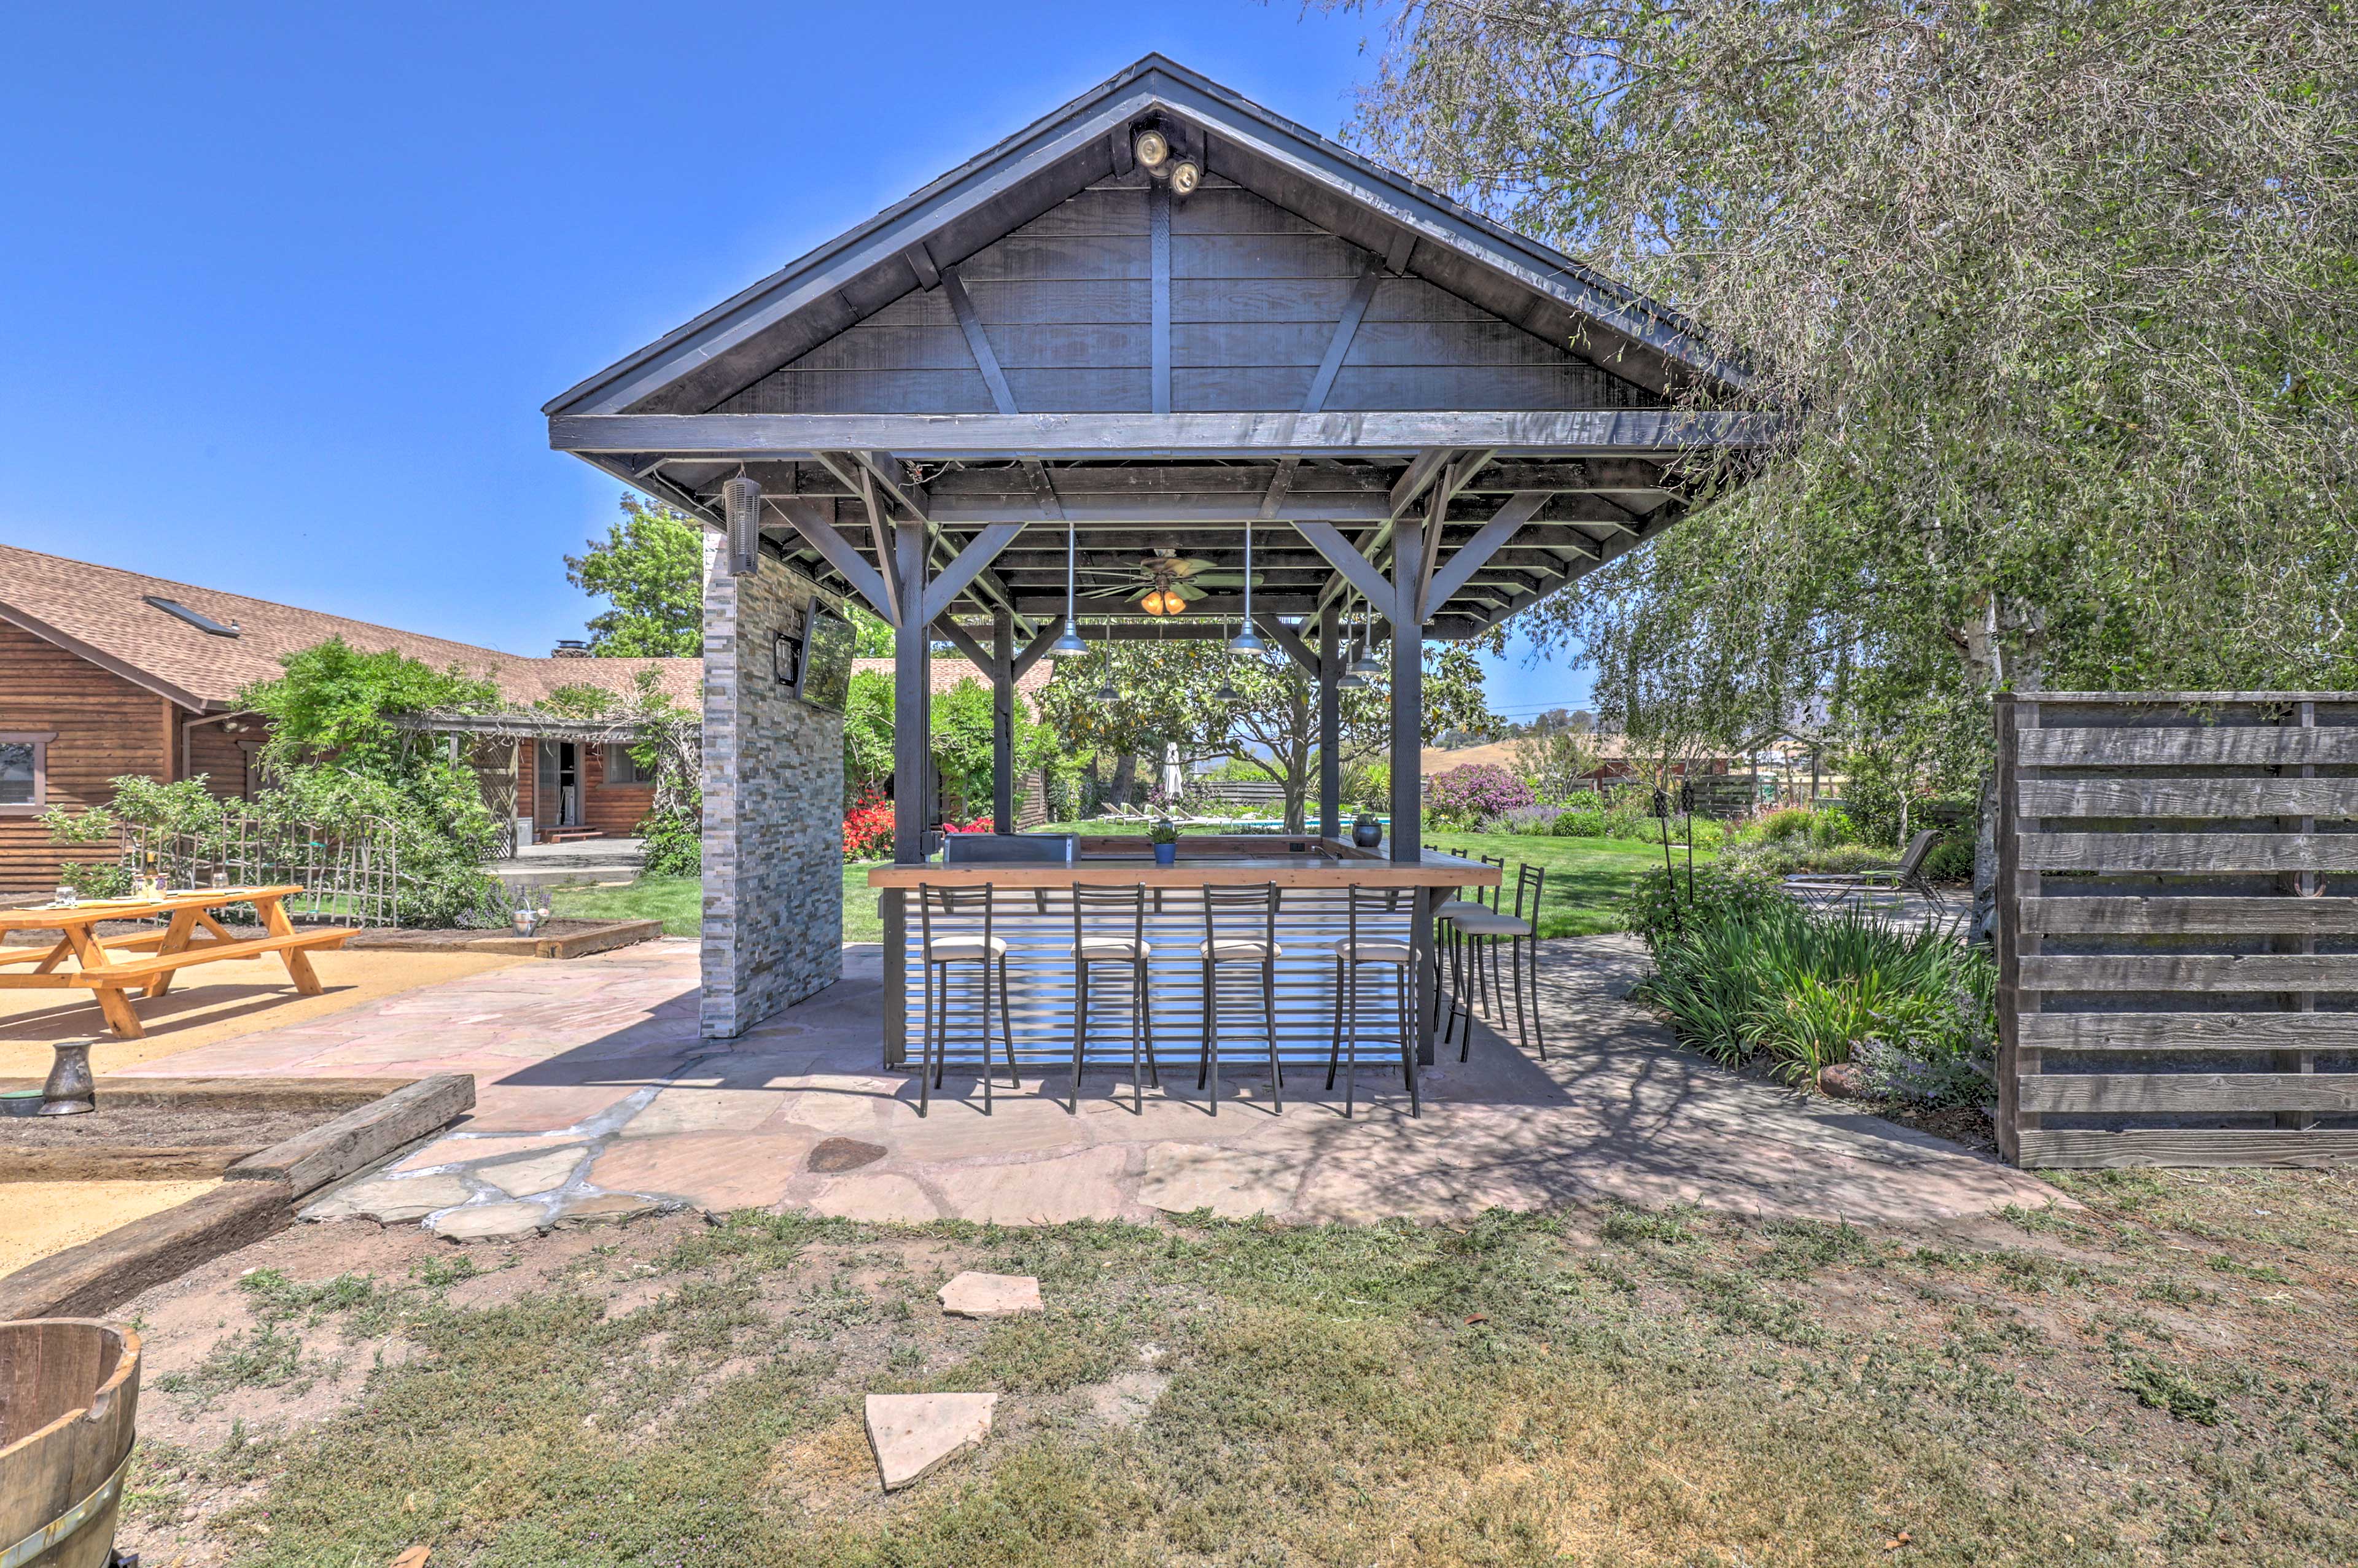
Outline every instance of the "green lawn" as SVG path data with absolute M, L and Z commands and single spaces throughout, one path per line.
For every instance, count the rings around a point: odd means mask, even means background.
M 696 936 L 700 930 L 700 881 L 693 878 L 648 878 L 622 887 L 585 886 L 552 889 L 552 910 L 556 915 L 585 918 L 661 919 L 668 935 Z M 882 939 L 874 892 L 867 884 L 866 873 L 872 862 L 861 862 L 842 867 L 844 942 L 870 942 Z
M 1541 838 L 1505 834 L 1444 832 L 1427 834 L 1431 848 L 1507 858 L 1509 898 L 1516 862 L 1528 862 L 1547 871 L 1540 934 L 1544 936 L 1592 935 L 1621 928 L 1615 904 L 1633 876 L 1661 861 L 1660 847 L 1617 840 Z M 700 918 L 700 884 L 695 878 L 647 879 L 620 887 L 588 886 L 552 889 L 552 907 L 557 915 L 590 918 L 659 918 L 669 935 L 697 935 Z M 872 861 L 843 867 L 843 941 L 866 942 L 882 940 L 875 892 L 867 885 L 866 873 Z M 1129 826 L 1077 825 L 1095 834 L 1130 831 Z M 1067 830 L 1075 825 L 1059 825 L 1049 830 Z M 1709 858 L 1698 851 L 1698 865 Z

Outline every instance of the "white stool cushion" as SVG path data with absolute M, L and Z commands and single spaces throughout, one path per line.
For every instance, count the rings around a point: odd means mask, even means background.
M 1003 956 L 1007 949 L 1007 942 L 995 935 L 989 938 L 987 948 L 984 940 L 979 937 L 952 938 L 936 942 L 931 950 L 931 961 L 979 960 Z
M 1151 956 L 1151 944 L 1128 938 L 1108 937 L 1085 937 L 1078 943 L 1078 957 L 1088 959 L 1132 961 Z
M 1319 950 L 1330 953 L 1339 957 L 1347 957 L 1357 961 L 1405 965 L 1412 960 L 1412 952 L 1410 944 L 1390 939 L 1361 938 L 1355 947 L 1347 941 L 1319 945 Z
M 1453 922 L 1460 931 L 1472 935 L 1497 937 L 1520 937 L 1532 935 L 1532 927 L 1527 920 L 1488 910 L 1474 910 L 1454 917 Z
M 1283 947 L 1260 939 L 1222 938 L 1215 942 L 1209 940 L 1199 946 L 1200 955 L 1220 962 L 1232 961 L 1260 961 L 1283 956 Z
M 1433 912 L 1437 918 L 1454 918 L 1462 912 L 1486 909 L 1487 907 L 1475 901 L 1453 897 L 1436 905 Z

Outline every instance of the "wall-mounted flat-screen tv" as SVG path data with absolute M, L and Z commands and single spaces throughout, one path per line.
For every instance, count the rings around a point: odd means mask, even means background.
M 846 704 L 857 640 L 856 631 L 848 620 L 815 604 L 808 614 L 796 696 L 804 702 L 839 712 Z

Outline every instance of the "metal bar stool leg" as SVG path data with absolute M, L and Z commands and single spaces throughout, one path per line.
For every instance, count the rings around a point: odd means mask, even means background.
M 1021 1089 L 1011 1033 L 1011 1009 L 1009 1000 L 1009 979 L 1007 959 L 1002 953 L 997 962 L 1002 1037 L 1010 1075 L 1010 1088 Z
M 1406 1085 L 1410 1095 L 1412 1118 L 1421 1118 L 1421 1096 L 1416 1060 L 1417 1054 L 1413 1030 L 1416 1011 L 1412 991 L 1414 966 L 1411 964 L 1399 965 L 1398 984 L 1401 1048 Z
M 1344 1030 L 1344 993 L 1346 959 L 1338 954 L 1336 960 L 1334 1023 L 1330 1044 L 1329 1066 L 1325 1088 L 1330 1093 L 1335 1086 L 1340 1059 Z
M 1142 984 L 1139 979 L 1142 972 L 1142 965 L 1134 974 L 1134 990 L 1130 1036 L 1133 1085 L 1133 1113 L 1142 1117 L 1145 1068 L 1142 1053 L 1147 1016 Z
M 1218 1048 L 1216 1032 L 1207 1032 L 1206 1065 L 1208 1069 L 1209 1083 L 1207 1103 L 1208 1113 L 1216 1118 L 1220 1097 Z M 1215 961 L 1207 965 L 1208 991 L 1216 994 L 1217 983 L 1217 965 Z
M 1541 1060 L 1544 1061 L 1548 1058 L 1543 1030 L 1543 1016 L 1541 1010 L 1539 984 L 1540 966 L 1536 935 L 1531 939 L 1530 984 L 1532 1035 Z
M 1078 1091 L 1085 1061 L 1087 1022 L 1088 989 L 1088 965 L 1085 959 L 1076 962 L 1076 1015 L 1072 1065 L 1068 1098 L 1068 1113 L 1076 1114 Z
M 980 996 L 982 1062 L 981 1079 L 986 1116 L 992 1111 L 991 980 L 991 967 L 987 954 L 977 965 L 975 973 L 978 990 Z
M 1264 1022 L 1272 1076 L 1272 1097 L 1273 1113 L 1282 1115 L 1282 1072 L 1274 1014 L 1274 957 L 1264 959 L 1262 966 Z
M 1512 975 L 1518 1042 L 1523 1049 L 1529 1050 L 1531 1045 L 1525 1005 L 1522 969 L 1522 937 L 1509 938 L 1509 945 Z
M 1197 1090 L 1202 1093 L 1207 1084 L 1210 1061 L 1217 1031 L 1217 968 L 1214 959 L 1206 955 L 1201 965 L 1204 1006 L 1201 1019 Z
M 920 1096 L 918 1113 L 922 1118 L 928 1113 L 930 1090 L 933 1081 L 934 1035 L 937 1016 L 934 997 L 936 967 L 929 962 L 925 965 L 925 1005 L 920 1034 Z

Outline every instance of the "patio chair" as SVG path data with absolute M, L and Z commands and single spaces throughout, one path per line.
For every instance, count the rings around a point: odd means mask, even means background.
M 1806 873 L 1785 878 L 1782 885 L 1802 902 L 1814 909 L 1833 909 L 1856 893 L 1915 893 L 1927 899 L 1936 910 L 1944 907 L 1943 896 L 1924 874 L 1923 868 L 1933 845 L 1942 837 L 1940 828 L 1917 831 L 1894 866 L 1852 873 Z

